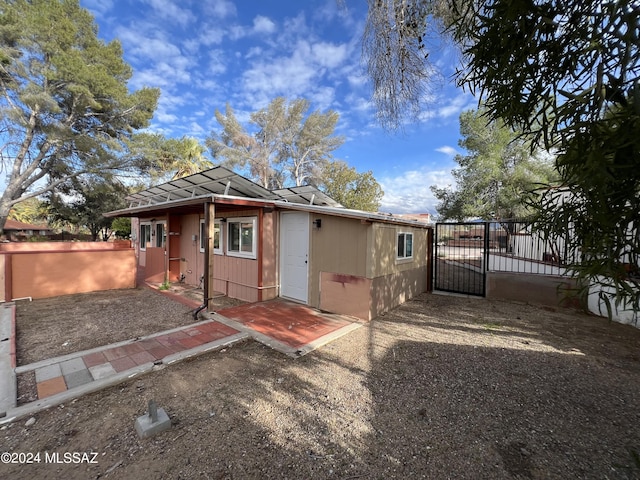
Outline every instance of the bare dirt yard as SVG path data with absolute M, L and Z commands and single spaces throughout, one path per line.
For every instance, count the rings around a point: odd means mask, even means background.
M 137 289 L 104 291 L 71 295 L 42 299 L 18 301 L 16 315 L 17 339 L 17 364 L 23 365 L 50 358 L 139 337 L 196 322 L 192 317 L 193 308 L 173 300 L 148 288 L 142 287 Z M 225 297 L 221 297 L 210 301 L 211 308 L 215 309 L 244 303 Z M 201 289 L 198 296 L 202 299 Z
M 295 360 L 252 341 L 175 365 L 35 415 L 34 422 L 25 419 L 0 427 L 0 452 L 40 455 L 39 462 L 28 464 L 0 464 L 0 479 L 193 479 L 260 479 L 264 478 L 313 479 L 425 478 L 500 479 L 640 479 L 640 330 L 567 310 L 553 310 L 522 304 L 425 294 L 322 348 Z M 172 418 L 171 430 L 141 441 L 134 431 L 135 419 L 146 412 L 148 399 L 154 399 Z M 118 306 L 116 301 L 99 308 L 103 313 Z M 123 330 L 128 318 L 121 317 Z

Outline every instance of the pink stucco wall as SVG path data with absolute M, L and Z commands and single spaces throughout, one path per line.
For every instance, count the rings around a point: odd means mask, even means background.
M 45 298 L 70 294 L 113 289 L 135 288 L 136 263 L 133 249 L 112 248 L 87 249 L 78 247 L 70 249 L 61 248 L 51 249 L 46 248 L 41 251 L 0 251 L 2 273 L 0 277 L 4 280 L 0 285 L 1 300 L 6 301 L 17 298 Z M 41 244 L 32 244 L 32 249 L 36 246 Z M 64 244 L 58 244 L 59 248 Z

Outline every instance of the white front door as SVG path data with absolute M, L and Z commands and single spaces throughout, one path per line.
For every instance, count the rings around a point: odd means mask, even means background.
M 281 222 L 280 245 L 280 295 L 292 299 L 307 303 L 308 299 L 308 269 L 309 237 L 309 218 L 307 213 L 295 212 L 282 212 L 280 216 Z

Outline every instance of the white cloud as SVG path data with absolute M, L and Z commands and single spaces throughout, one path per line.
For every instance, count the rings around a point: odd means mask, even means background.
M 458 154 L 459 152 L 453 147 L 446 145 L 435 149 L 439 152 L 449 156 L 454 156 Z
M 157 58 L 164 58 L 178 56 L 180 55 L 180 49 L 175 45 L 169 41 L 162 38 L 157 33 L 153 35 L 147 35 L 145 32 L 145 26 L 136 24 L 129 28 L 121 27 L 116 30 L 116 34 L 122 43 L 128 56 L 132 56 L 138 59 L 143 59 L 148 62 Z
M 294 97 L 298 96 L 307 98 L 317 103 L 319 108 L 324 109 L 330 108 L 335 101 L 336 89 L 340 82 L 329 83 L 325 80 L 341 66 L 345 63 L 348 57 L 346 45 L 322 42 L 318 43 L 312 43 L 306 40 L 298 40 L 288 54 L 276 56 L 268 51 L 258 50 L 249 51 L 249 60 L 254 60 L 242 75 L 242 82 L 244 93 L 250 94 L 244 98 L 247 105 L 254 104 L 264 104 L 266 99 L 271 99 L 278 96 Z M 278 51 L 282 51 L 285 47 L 281 45 Z
M 155 13 L 161 18 L 174 22 L 184 27 L 193 22 L 196 18 L 194 14 L 190 10 L 182 8 L 171 0 L 143 0 L 153 8 Z
M 85 8 L 89 10 L 96 16 L 102 16 L 113 8 L 113 0 L 83 0 L 82 5 Z
M 207 76 L 212 75 L 219 75 L 225 73 L 226 69 L 225 58 L 225 51 L 217 49 L 209 51 L 209 55 L 210 61 L 208 69 L 205 73 Z
M 276 24 L 272 20 L 267 17 L 259 15 L 254 18 L 253 23 L 253 33 L 258 34 L 268 34 L 272 33 L 276 31 Z
M 455 183 L 450 170 L 430 170 L 425 168 L 420 170 L 412 170 L 404 172 L 396 176 L 388 176 L 378 180 L 384 192 L 380 210 L 391 213 L 435 213 L 435 208 L 437 201 L 430 189 L 432 185 L 443 187 Z
M 213 1 L 207 1 L 201 2 L 207 16 L 211 15 L 217 18 L 222 19 L 228 17 L 235 16 L 237 12 L 235 5 L 233 2 L 226 0 L 217 0 Z
M 320 43 L 316 43 L 311 46 L 311 50 L 314 60 L 321 66 L 331 68 L 335 68 L 342 64 L 347 57 L 348 52 L 345 44 L 336 45 L 331 43 L 321 42 Z
M 466 93 L 462 93 L 454 97 L 449 97 L 445 99 L 445 104 L 437 109 L 436 113 L 438 117 L 444 119 L 452 117 L 458 117 L 462 111 L 472 108 L 475 104 L 473 97 Z

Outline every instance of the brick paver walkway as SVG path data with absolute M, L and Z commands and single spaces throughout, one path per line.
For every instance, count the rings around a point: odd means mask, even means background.
M 116 374 L 149 363 L 161 363 L 163 359 L 170 355 L 186 351 L 238 333 L 235 329 L 215 321 L 185 327 L 182 329 L 134 341 L 128 344 L 110 347 L 106 347 L 102 350 L 84 354 L 80 352 L 77 357 L 71 358 L 66 357 L 62 361 L 35 368 L 38 398 L 42 399 Z

